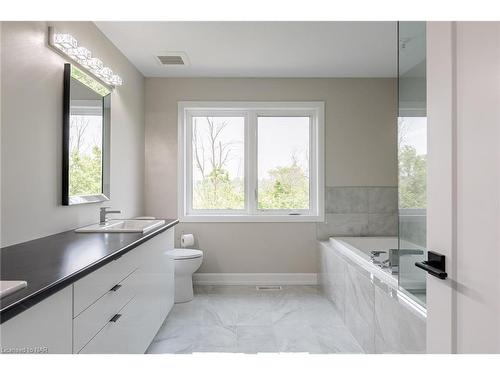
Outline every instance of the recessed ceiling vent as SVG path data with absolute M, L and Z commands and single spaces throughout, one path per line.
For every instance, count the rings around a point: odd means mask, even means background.
M 170 53 L 162 53 L 158 54 L 155 56 L 157 61 L 162 65 L 167 66 L 184 66 L 189 65 L 189 62 L 185 53 L 179 52 L 174 52 Z

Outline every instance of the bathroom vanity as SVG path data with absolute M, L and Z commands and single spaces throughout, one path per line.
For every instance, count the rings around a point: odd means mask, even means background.
M 1 269 L 2 279 L 27 281 L 27 287 L 0 299 L 0 346 L 3 353 L 144 353 L 174 304 L 174 262 L 165 252 L 174 248 L 174 226 L 178 220 L 165 220 L 164 224 L 146 233 L 79 233 L 69 231 L 1 249 Z

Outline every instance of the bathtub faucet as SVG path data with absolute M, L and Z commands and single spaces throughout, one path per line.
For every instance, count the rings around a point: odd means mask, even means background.
M 389 259 L 383 260 L 385 261 L 381 261 L 377 259 L 381 254 L 383 254 L 387 253 L 386 251 L 382 251 L 376 250 L 378 251 L 371 251 L 370 254 L 370 260 L 373 264 L 378 266 L 381 268 L 386 268 L 390 267 Z
M 370 254 L 370 259 L 373 263 L 380 255 L 381 254 L 388 253 L 385 251 L 371 251 Z

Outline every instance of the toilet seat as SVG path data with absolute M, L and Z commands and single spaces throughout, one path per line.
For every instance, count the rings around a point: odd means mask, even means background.
M 179 248 L 178 248 L 168 251 L 167 250 L 167 255 L 168 255 L 175 260 L 179 260 L 192 259 L 199 258 L 203 256 L 203 252 L 201 250 L 193 249 Z

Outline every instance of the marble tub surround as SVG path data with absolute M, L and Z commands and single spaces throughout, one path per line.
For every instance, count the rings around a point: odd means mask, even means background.
M 326 187 L 325 210 L 326 214 L 324 223 L 317 224 L 317 237 L 321 240 L 325 240 L 331 236 L 390 236 L 397 235 L 398 219 L 397 213 L 398 209 L 398 194 L 397 187 Z
M 346 279 L 344 283 L 345 289 L 344 308 L 345 324 L 351 331 L 354 336 L 367 353 L 371 353 L 375 352 L 374 339 L 374 297 L 372 281 L 365 273 L 358 270 L 354 266 L 347 264 L 345 275 Z
M 396 288 L 390 286 L 374 274 L 333 248 L 330 242 L 318 242 L 319 256 L 319 281 L 322 292 L 336 307 L 346 326 L 366 353 L 425 353 L 426 333 L 426 325 L 425 310 L 412 301 Z
M 185 353 L 208 352 L 248 353 L 285 352 L 330 353 L 363 353 L 362 349 L 343 322 L 342 318 L 331 302 L 322 295 L 317 286 L 286 286 L 280 291 L 259 291 L 253 286 L 195 286 L 195 297 L 190 303 L 176 304 L 148 350 L 148 353 Z
M 411 300 L 387 285 L 375 280 L 374 296 L 375 316 L 375 349 L 376 353 L 425 353 L 426 331 L 426 325 L 425 310 L 419 308 Z

